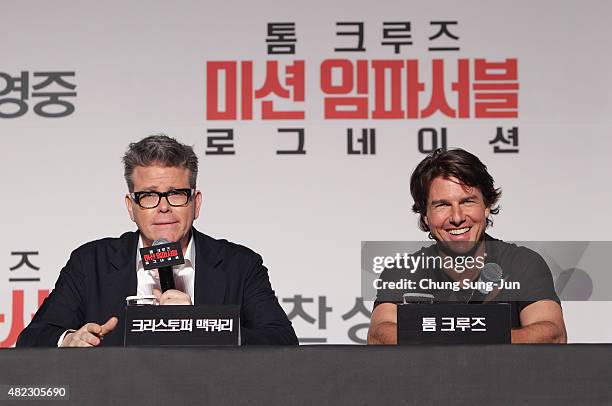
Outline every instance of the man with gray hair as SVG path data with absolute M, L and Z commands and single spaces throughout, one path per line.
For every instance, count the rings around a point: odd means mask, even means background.
M 124 310 L 126 297 L 134 295 L 154 295 L 160 305 L 223 304 L 240 304 L 241 339 L 243 344 L 298 344 L 297 338 L 289 320 L 277 301 L 261 257 L 246 247 L 223 240 L 217 240 L 199 232 L 193 226 L 193 221 L 198 218 L 202 201 L 201 192 L 196 189 L 198 159 L 191 146 L 184 145 L 165 135 L 153 135 L 130 145 L 123 159 L 128 192 L 124 198 L 128 214 L 138 227 L 138 231 L 125 233 L 120 238 L 106 238 L 88 243 L 75 250 L 60 275 L 54 289 L 36 313 L 32 321 L 19 336 L 16 346 L 43 346 L 86 347 L 122 345 L 124 332 Z M 163 239 L 180 243 L 186 263 L 172 268 L 176 287 L 161 293 L 158 272 L 145 269 L 137 253 L 139 248 L 152 246 L 154 240 Z

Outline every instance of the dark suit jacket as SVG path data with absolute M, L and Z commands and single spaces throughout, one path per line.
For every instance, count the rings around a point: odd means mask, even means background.
M 60 335 L 68 329 L 78 329 L 88 322 L 103 324 L 113 315 L 119 318 L 118 326 L 103 339 L 101 346 L 123 346 L 124 327 L 125 297 L 137 294 L 136 255 L 139 232 L 127 232 L 119 238 L 108 238 L 88 243 L 73 251 L 68 262 L 61 272 L 54 289 L 36 313 L 32 321 L 21 333 L 16 346 L 56 346 Z M 276 298 L 260 256 L 246 247 L 223 240 L 216 240 L 193 229 L 193 234 L 196 252 L 195 287 L 195 304 L 240 304 L 242 344 L 299 344 L 291 324 Z

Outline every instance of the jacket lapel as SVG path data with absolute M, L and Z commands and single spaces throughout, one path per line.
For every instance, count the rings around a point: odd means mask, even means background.
M 226 276 L 222 268 L 219 266 L 222 262 L 222 258 L 218 250 L 215 246 L 215 241 L 193 228 L 194 240 L 196 252 L 196 256 L 195 261 L 196 265 L 195 274 L 195 304 L 224 304 L 226 285 Z
M 104 314 L 100 314 L 100 322 L 104 322 L 111 316 L 117 316 L 119 320 L 117 327 L 114 331 L 109 334 L 103 342 L 103 345 L 122 345 L 124 340 L 125 320 L 125 316 L 126 296 L 136 295 L 137 289 L 136 256 L 136 252 L 139 235 L 139 232 L 130 232 L 122 235 L 120 239 L 108 249 L 108 262 L 105 270 L 100 273 L 101 281 L 99 285 L 105 287 L 100 292 L 101 309 L 105 309 Z
M 139 232 L 131 232 L 123 234 L 115 247 L 115 251 L 110 253 L 109 261 L 111 266 L 108 267 L 106 274 L 107 279 L 106 284 L 113 288 L 108 290 L 113 297 L 108 299 L 113 300 L 109 303 L 119 303 L 123 308 L 125 305 L 125 297 L 135 295 L 137 291 L 136 254 L 138 244 Z

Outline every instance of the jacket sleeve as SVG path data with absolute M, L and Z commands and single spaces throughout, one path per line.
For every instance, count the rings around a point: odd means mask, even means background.
M 84 323 L 84 308 L 85 286 L 83 268 L 78 254 L 75 250 L 62 270 L 53 290 L 43 303 L 28 326 L 21 332 L 16 343 L 16 347 L 38 347 L 43 346 L 56 347 L 61 334 L 70 329 L 79 329 Z
M 291 323 L 279 303 L 269 281 L 267 268 L 263 264 L 262 258 L 257 254 L 255 262 L 246 275 L 241 316 L 244 320 L 242 324 L 241 334 L 242 344 L 249 345 L 256 344 L 279 345 L 298 345 L 298 340 Z

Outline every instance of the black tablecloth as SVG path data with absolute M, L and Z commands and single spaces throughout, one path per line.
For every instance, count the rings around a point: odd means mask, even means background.
M 247 404 L 251 405 L 334 404 L 368 405 L 379 404 L 570 404 L 575 405 L 612 404 L 612 344 L 593 345 L 512 345 L 490 346 L 319 346 L 286 347 L 196 348 L 105 348 L 83 349 L 5 349 L 0 351 L 0 385 L 64 385 L 69 387 L 70 402 L 57 400 L 54 404 L 167 404 L 188 405 Z

